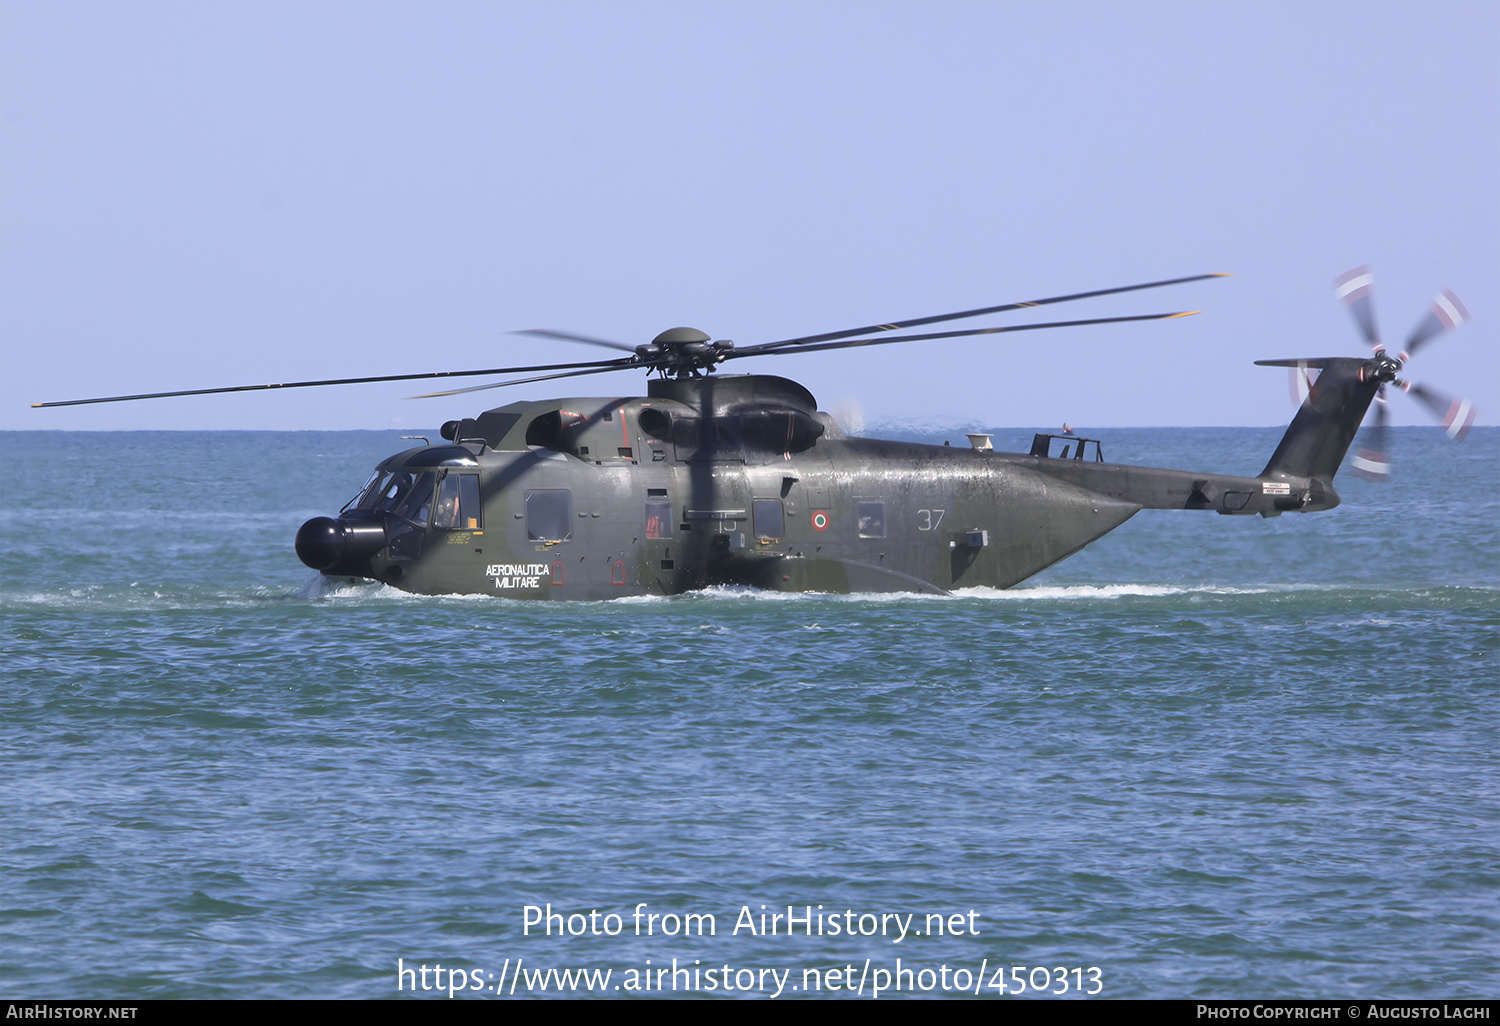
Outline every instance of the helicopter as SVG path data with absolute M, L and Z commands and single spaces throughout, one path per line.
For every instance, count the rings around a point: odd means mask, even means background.
M 1222 277 L 1206 274 L 1013 303 L 738 347 L 694 328 L 675 327 L 638 346 L 542 328 L 521 334 L 615 349 L 624 356 L 585 362 L 249 385 L 35 404 L 42 407 L 280 388 L 522 373 L 532 376 L 426 394 L 427 398 L 626 370 L 652 373 L 645 395 L 517 401 L 441 425 L 442 444 L 424 444 L 387 457 L 337 515 L 311 518 L 296 533 L 298 558 L 326 578 L 373 581 L 420 594 L 487 594 L 522 600 L 596 600 L 638 595 L 671 595 L 723 585 L 789 592 L 946 594 L 975 586 L 1009 588 L 1076 552 L 1145 509 L 1203 510 L 1231 517 L 1331 510 L 1341 502 L 1332 482 L 1370 406 L 1392 384 L 1437 407 L 1442 397 L 1397 378 L 1410 354 L 1466 317 L 1453 294 L 1444 292 L 1397 358 L 1384 351 L 1373 326 L 1367 268 L 1340 279 L 1337 287 L 1375 351 L 1372 356 L 1257 361 L 1258 365 L 1287 367 L 1300 386 L 1301 406 L 1262 472 L 1252 477 L 1109 463 L 1098 439 L 1038 433 L 1028 453 L 996 452 L 987 435 L 970 435 L 970 448 L 849 436 L 799 383 L 776 375 L 714 373 L 737 359 L 979 335 L 1186 317 L 1191 311 L 902 334 L 931 324 Z M 1355 466 L 1381 480 L 1389 468 L 1382 437 Z M 1444 414 L 1455 439 L 1473 423 L 1473 407 L 1458 400 Z

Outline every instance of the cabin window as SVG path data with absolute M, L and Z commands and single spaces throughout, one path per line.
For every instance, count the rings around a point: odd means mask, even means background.
M 482 509 L 480 501 L 478 475 L 449 473 L 440 483 L 433 526 L 444 530 L 478 530 L 482 528 Z
M 526 491 L 525 504 L 528 541 L 564 541 L 570 539 L 572 515 L 570 490 L 565 489 Z
M 877 539 L 886 537 L 886 521 L 883 501 L 856 500 L 857 537 Z
M 648 540 L 663 539 L 669 539 L 673 537 L 671 510 L 671 505 L 667 502 L 646 502 L 645 507 L 645 536 Z
M 784 514 L 782 502 L 778 499 L 763 500 L 755 499 L 752 504 L 753 527 L 755 535 L 759 540 L 779 540 L 784 534 Z

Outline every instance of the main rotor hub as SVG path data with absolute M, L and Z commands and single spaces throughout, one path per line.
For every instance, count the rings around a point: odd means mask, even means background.
M 676 327 L 662 332 L 653 339 L 652 344 L 664 347 L 671 345 L 683 345 L 698 342 L 707 342 L 711 340 L 711 336 L 697 329 L 689 327 Z
M 709 372 L 733 350 L 735 344 L 728 340 L 712 340 L 708 334 L 692 327 L 676 327 L 660 333 L 651 343 L 636 347 L 636 355 L 641 362 L 650 364 L 664 376 L 678 377 L 697 376 L 700 371 Z

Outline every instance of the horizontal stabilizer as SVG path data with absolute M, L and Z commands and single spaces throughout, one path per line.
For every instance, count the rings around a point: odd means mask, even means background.
M 1312 358 L 1290 359 L 1258 360 L 1254 362 L 1258 366 L 1301 367 L 1317 369 L 1322 369 L 1336 361 L 1344 361 L 1349 358 L 1333 357 L 1335 358 Z

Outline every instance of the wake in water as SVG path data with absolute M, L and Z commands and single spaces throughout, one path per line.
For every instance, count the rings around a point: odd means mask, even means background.
M 255 608 L 303 602 L 354 607 L 374 605 L 416 608 L 462 605 L 470 607 L 519 608 L 531 610 L 626 606 L 663 607 L 687 604 L 735 605 L 752 604 L 791 604 L 890 605 L 972 603 L 1067 603 L 1089 605 L 1134 600 L 1237 598 L 1262 595 L 1275 599 L 1317 596 L 1339 604 L 1396 603 L 1415 600 L 1420 604 L 1475 601 L 1484 606 L 1500 599 L 1500 587 L 1319 584 L 1288 582 L 1236 586 L 1135 583 L 1018 586 L 1009 590 L 975 586 L 944 595 L 911 592 L 850 594 L 764 591 L 744 586 L 715 586 L 674 596 L 642 595 L 586 602 L 549 603 L 484 594 L 423 595 L 402 591 L 378 582 L 313 574 L 294 591 L 259 585 L 237 589 L 113 582 L 81 586 L 0 593 L 0 611 L 144 612 Z
M 85 586 L 0 593 L 0 612 L 40 612 L 53 609 L 74 612 L 149 612 L 183 610 L 251 609 L 292 600 L 299 596 L 279 588 L 256 586 L 240 589 L 213 589 L 200 586 L 176 586 L 135 582 L 124 584 L 110 582 Z
M 1332 590 L 1332 586 L 1295 584 L 1247 586 L 1197 585 L 1191 586 L 1124 583 L 1111 585 L 1029 586 L 1024 585 L 1010 589 L 983 587 L 961 589 L 954 594 L 959 597 L 989 600 L 1057 600 L 1080 599 L 1086 600 L 1207 594 L 1212 595 L 1246 595 L 1283 592 Z

